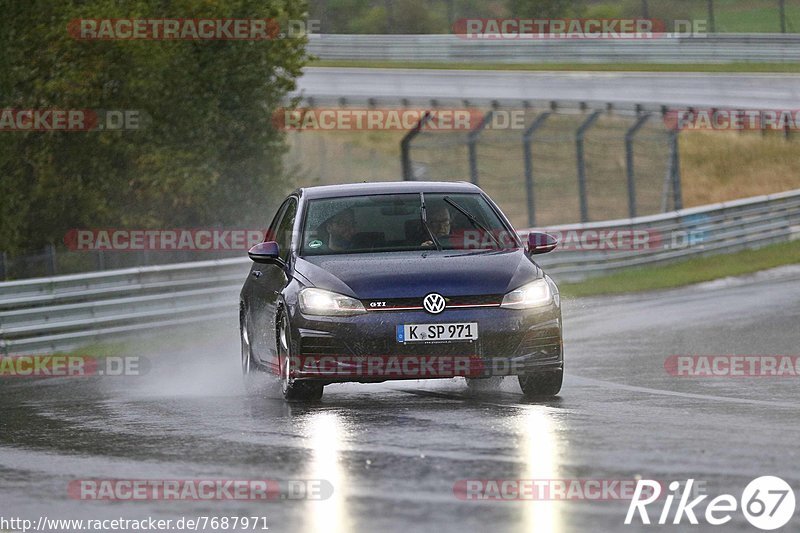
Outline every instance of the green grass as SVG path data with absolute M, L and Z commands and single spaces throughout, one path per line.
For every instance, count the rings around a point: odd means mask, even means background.
M 800 57 L 797 63 L 758 63 L 742 62 L 723 64 L 666 64 L 644 63 L 547 63 L 525 64 L 474 63 L 442 62 L 403 62 L 356 60 L 318 60 L 310 62 L 309 66 L 322 67 L 384 68 L 447 69 L 474 70 L 561 71 L 618 72 L 691 72 L 714 73 L 800 73 Z
M 770 245 L 758 250 L 746 250 L 734 253 L 695 258 L 664 266 L 645 267 L 626 270 L 615 274 L 589 279 L 581 282 L 560 284 L 561 296 L 567 298 L 640 292 L 679 287 L 726 277 L 748 274 L 784 265 L 800 263 L 800 239 L 790 242 Z
M 66 352 L 60 352 L 56 355 L 80 356 L 99 359 L 111 356 L 118 356 L 123 353 L 128 343 L 118 342 L 97 342 L 95 343 L 85 345 L 77 349 Z
M 715 0 L 715 23 L 717 32 L 744 33 L 780 33 L 780 19 L 777 0 Z M 787 31 L 791 33 L 799 31 L 798 24 L 800 17 L 800 9 L 795 2 L 787 1 L 785 7 Z M 690 13 L 691 18 L 706 19 L 708 15 L 706 2 L 692 2 L 693 8 Z

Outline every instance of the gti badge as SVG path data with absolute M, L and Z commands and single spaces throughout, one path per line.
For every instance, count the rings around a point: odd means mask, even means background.
M 442 312 L 445 308 L 446 303 L 445 298 L 441 295 L 437 293 L 430 293 L 424 297 L 423 304 L 424 309 L 428 312 L 432 314 L 438 314 Z

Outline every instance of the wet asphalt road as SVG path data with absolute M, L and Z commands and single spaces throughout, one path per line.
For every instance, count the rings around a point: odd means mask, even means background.
M 524 100 L 565 100 L 617 102 L 682 106 L 732 107 L 746 109 L 794 109 L 800 96 L 800 76 L 793 74 L 665 73 L 635 72 L 551 72 L 401 69 L 306 67 L 299 80 L 296 93 L 319 100 L 336 102 L 341 97 L 353 102 L 376 98 L 385 105 L 405 99 L 415 102 L 428 102 L 432 99 L 465 99 L 474 102 L 499 100 L 509 106 Z
M 141 344 L 154 365 L 146 376 L 2 381 L 0 422 L 0 516 L 80 518 L 215 516 L 264 516 L 270 531 L 634 531 L 641 527 L 623 526 L 627 501 L 464 502 L 453 495 L 453 484 L 463 479 L 614 479 L 701 480 L 710 495 L 730 493 L 737 497 L 751 479 L 772 473 L 800 489 L 800 397 L 797 378 L 674 378 L 664 370 L 664 359 L 673 354 L 797 354 L 800 334 L 800 268 L 786 268 L 781 273 L 640 296 L 564 302 L 568 377 L 560 398 L 546 403 L 524 401 L 515 380 L 507 378 L 499 392 L 469 393 L 463 380 L 329 386 L 320 405 L 286 405 L 270 383 L 261 395 L 246 395 L 239 374 L 235 324 L 219 324 L 219 331 L 181 332 L 171 339 Z M 325 479 L 334 486 L 333 497 L 322 501 L 284 501 L 266 502 L 82 501 L 67 497 L 68 482 L 88 478 L 181 479 Z M 697 527 L 693 530 L 757 531 L 738 512 L 726 527 Z M 677 526 L 661 526 L 649 530 L 684 530 Z M 799 512 L 791 523 L 798 530 Z

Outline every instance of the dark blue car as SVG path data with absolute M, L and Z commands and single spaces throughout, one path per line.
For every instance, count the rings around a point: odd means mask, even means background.
M 246 380 L 259 371 L 280 375 L 283 393 L 287 400 L 319 400 L 326 384 L 341 382 L 380 382 L 388 380 L 465 377 L 470 388 L 496 385 L 505 375 L 516 375 L 525 396 L 554 396 L 560 391 L 563 374 L 563 351 L 560 300 L 557 286 L 532 259 L 532 255 L 551 251 L 558 243 L 549 235 L 531 232 L 524 245 L 504 214 L 480 188 L 469 183 L 401 182 L 324 186 L 298 189 L 282 202 L 264 241 L 248 251 L 254 263 L 241 292 L 240 307 L 242 366 Z

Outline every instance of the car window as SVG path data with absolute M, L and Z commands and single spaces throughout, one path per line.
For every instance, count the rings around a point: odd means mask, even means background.
M 509 231 L 482 195 L 478 194 L 424 194 L 428 228 L 423 224 L 421 214 L 421 198 L 419 193 L 343 197 L 309 200 L 303 228 L 301 255 L 321 255 L 341 253 L 362 253 L 435 249 L 437 244 L 442 249 L 490 249 L 516 247 L 516 240 L 509 236 Z M 467 211 L 478 222 L 474 224 L 462 210 Z M 491 236 L 507 236 L 500 242 Z M 493 235 L 488 236 L 481 226 Z M 434 244 L 431 232 L 437 240 Z
M 290 198 L 286 202 L 274 231 L 274 237 L 279 246 L 280 251 L 280 255 L 283 260 L 287 260 L 290 252 L 292 236 L 295 218 L 297 211 L 297 203 L 294 198 Z
M 279 207 L 276 212 L 270 224 L 264 239 L 264 242 L 271 241 L 276 241 L 276 231 L 278 226 L 281 222 L 286 209 L 290 202 L 292 198 L 287 198 Z

